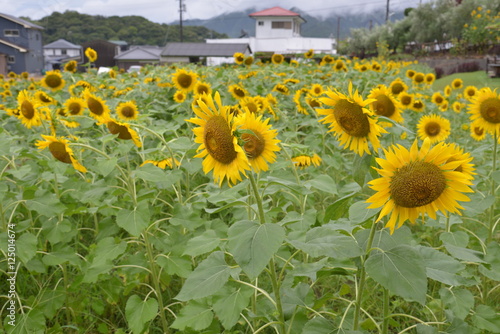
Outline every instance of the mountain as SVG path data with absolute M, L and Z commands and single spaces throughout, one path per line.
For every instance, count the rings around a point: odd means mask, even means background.
M 294 7 L 289 10 L 299 13 L 306 21 L 302 26 L 302 36 L 307 37 L 320 37 L 324 38 L 332 36 L 337 38 L 337 27 L 340 23 L 340 39 L 346 39 L 350 34 L 350 30 L 354 28 L 368 28 L 385 22 L 385 8 L 383 7 L 367 13 L 340 12 L 336 15 L 333 14 L 324 18 L 315 17 L 308 14 L 297 8 Z M 225 34 L 231 38 L 239 38 L 246 32 L 250 36 L 255 36 L 255 19 L 250 18 L 249 14 L 258 11 L 254 6 L 243 11 L 239 11 L 222 14 L 209 19 L 197 19 L 183 20 L 183 26 L 202 26 L 221 34 Z M 404 10 L 397 10 L 391 14 L 391 21 L 396 21 L 404 18 Z M 170 24 L 178 25 L 180 21 L 175 21 Z

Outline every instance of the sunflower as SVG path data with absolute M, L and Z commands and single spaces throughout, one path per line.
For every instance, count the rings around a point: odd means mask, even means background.
M 71 164 L 77 170 L 84 173 L 88 170 L 82 165 L 74 157 L 73 152 L 69 145 L 69 141 L 63 137 L 58 137 L 46 135 L 41 135 L 44 141 L 38 140 L 35 145 L 40 149 L 48 148 L 54 158 L 64 163 Z
M 257 115 L 254 113 L 246 112 L 241 114 L 234 119 L 235 125 L 243 132 L 240 137 L 243 142 L 243 148 L 247 156 L 249 162 L 255 172 L 265 171 L 269 170 L 268 163 L 274 163 L 276 159 L 276 152 L 280 150 L 278 144 L 280 140 L 276 139 L 277 134 L 277 130 L 272 129 L 268 119 L 262 121 L 262 115 Z
M 410 78 L 411 79 L 415 76 L 416 72 L 415 70 L 410 69 L 406 71 L 406 77 Z
M 137 106 L 135 102 L 136 101 L 128 101 L 124 102 L 120 102 L 116 108 L 116 112 L 119 118 L 126 121 L 135 120 L 138 118 L 138 114 L 139 114 Z
M 172 80 L 177 89 L 182 90 L 188 92 L 192 90 L 193 90 L 198 78 L 197 74 L 191 71 L 187 71 L 183 69 L 180 69 L 171 75 L 173 76 Z
M 205 158 L 202 163 L 205 174 L 213 170 L 214 181 L 220 185 L 226 178 L 229 186 L 231 186 L 242 179 L 240 174 L 246 175 L 246 170 L 250 170 L 248 159 L 243 148 L 238 145 L 237 139 L 233 134 L 236 129 L 233 120 L 234 115 L 229 113 L 229 108 L 223 106 L 218 92 L 216 92 L 215 97 L 208 96 L 206 104 L 202 99 L 197 102 L 200 108 L 192 109 L 199 118 L 192 118 L 186 121 L 199 125 L 199 127 L 192 129 L 196 137 L 195 142 L 200 144 L 197 150 L 200 151 L 195 157 Z
M 389 87 L 391 92 L 394 96 L 398 96 L 399 94 L 408 90 L 408 87 L 399 77 L 392 81 Z
M 64 104 L 65 113 L 71 115 L 71 116 L 82 115 L 83 111 L 85 108 L 85 100 L 76 97 L 72 97 L 68 99 L 67 99 Z
M 471 123 L 470 130 L 471 137 L 477 141 L 481 141 L 485 139 L 486 135 L 486 130 L 485 132 L 484 128 L 479 125 L 478 126 L 478 121 L 475 121 Z
M 449 97 L 451 95 L 452 91 L 452 87 L 450 85 L 446 85 L 443 90 L 445 97 Z
M 320 65 L 326 65 L 331 64 L 333 63 L 335 59 L 332 56 L 328 55 L 324 55 L 321 60 Z
M 411 108 L 412 105 L 414 101 L 414 95 L 406 92 L 401 92 L 398 96 L 398 98 L 401 104 L 404 108 Z
M 106 102 L 92 93 L 87 89 L 84 90 L 83 97 L 86 105 L 89 110 L 92 117 L 99 121 L 105 121 L 109 116 L 110 112 L 109 107 L 104 103 Z
M 126 140 L 132 140 L 137 147 L 142 147 L 142 143 L 140 140 L 139 136 L 136 131 L 131 128 L 129 124 L 119 122 L 110 118 L 104 121 L 110 133 L 116 135 L 119 139 Z
M 181 90 L 179 90 L 174 93 L 173 98 L 175 102 L 180 103 L 184 102 L 186 100 L 187 96 L 185 92 Z
M 412 78 L 413 83 L 419 85 L 417 84 L 421 84 L 425 82 L 425 74 L 420 72 L 417 72 Z
M 289 89 L 286 85 L 277 83 L 273 88 L 272 91 L 278 92 L 285 95 L 289 95 L 290 94 L 290 90 Z
M 313 57 L 314 55 L 314 51 L 315 50 L 312 49 L 308 50 L 308 51 L 304 53 L 304 57 L 307 59 L 309 59 Z
M 460 113 L 462 109 L 464 106 L 461 102 L 457 101 L 455 101 L 454 103 L 453 101 L 452 107 L 453 111 L 457 113 Z
M 253 113 L 261 113 L 264 111 L 265 107 L 264 103 L 266 102 L 266 101 L 257 97 L 254 97 L 248 96 L 239 100 L 239 104 L 242 110 L 249 109 L 247 110 Z
M 468 86 L 463 90 L 463 94 L 465 98 L 469 101 L 471 101 L 476 95 L 478 91 L 478 89 L 474 86 Z
M 451 128 L 450 121 L 440 116 L 436 115 L 426 115 L 421 117 L 417 125 L 417 133 L 420 139 L 424 140 L 429 137 L 431 144 L 438 142 L 443 141 L 450 135 Z
M 56 100 L 43 91 L 40 90 L 35 92 L 35 98 L 43 105 L 56 104 Z
M 62 77 L 61 73 L 60 72 L 56 70 L 57 71 L 50 71 L 46 72 L 45 76 L 41 79 L 41 85 L 45 87 L 52 90 L 53 91 L 57 91 L 61 89 L 65 86 L 65 81 Z
M 302 94 L 304 93 L 304 89 L 298 89 L 295 93 L 293 99 L 294 102 L 296 106 L 298 112 L 305 115 L 309 115 L 309 113 L 306 106 L 302 103 Z
M 275 53 L 274 55 L 273 53 L 271 60 L 273 64 L 280 64 L 284 62 L 284 56 L 281 54 L 279 54 Z
M 94 62 L 96 61 L 98 56 L 97 52 L 93 49 L 89 47 L 84 51 L 85 55 L 89 60 L 89 62 Z
M 212 93 L 212 89 L 210 84 L 205 82 L 199 81 L 197 81 L 194 87 L 194 93 L 197 95 L 203 94 L 204 93 L 208 95 L 211 95 Z
M 33 126 L 41 126 L 41 116 L 39 110 L 40 104 L 37 99 L 36 99 L 26 90 L 22 90 L 24 91 L 19 92 L 17 98 L 19 113 L 17 117 L 22 120 L 22 124 L 29 128 Z
M 338 59 L 334 62 L 336 63 L 333 65 L 334 70 L 338 72 L 342 71 L 346 72 L 347 71 L 347 67 L 343 60 L 342 59 Z
M 377 192 L 366 201 L 371 204 L 367 208 L 382 208 L 377 221 L 390 214 L 390 218 L 386 225 L 392 233 L 408 219 L 413 224 L 420 215 L 428 214 L 432 219 L 436 219 L 436 212 L 441 211 L 446 217 L 448 212 L 460 214 L 459 209 L 463 209 L 458 202 L 471 200 L 462 193 L 473 192 L 470 187 L 472 177 L 464 170 L 460 172 L 456 169 L 470 162 L 468 157 L 463 160 L 453 160 L 460 156 L 456 147 L 441 142 L 431 148 L 430 140 L 424 140 L 420 151 L 416 140 L 410 150 L 400 145 L 395 145 L 384 151 L 386 159 L 377 157 L 376 161 L 381 168 L 375 168 L 382 177 L 369 181 L 369 186 Z
M 411 108 L 413 110 L 417 112 L 422 112 L 425 108 L 425 104 L 421 101 L 423 100 L 415 100 L 412 105 Z
M 454 89 L 461 89 L 463 86 L 463 80 L 459 78 L 455 78 L 452 82 L 451 84 L 451 88 Z
M 305 100 L 308 105 L 312 108 L 316 108 L 321 107 L 321 104 L 318 98 L 311 96 L 308 94 L 307 93 Z
M 488 87 L 485 87 L 477 92 L 477 96 L 474 97 L 468 107 L 470 115 L 471 113 L 470 120 L 479 122 L 476 124 L 493 135 L 500 136 L 500 98 L 497 92 Z
M 247 56 L 249 57 L 245 57 L 244 64 L 247 66 L 249 66 L 253 64 L 254 60 L 253 56 Z
M 153 164 L 153 165 L 158 167 L 164 169 L 167 167 L 171 168 L 172 170 L 173 166 L 172 158 L 165 158 L 167 159 L 159 160 L 160 161 L 154 160 L 146 160 L 139 166 L 143 166 L 147 164 Z M 174 162 L 176 166 L 180 166 L 180 162 L 176 159 L 174 159 Z
M 322 85 L 317 83 L 312 85 L 308 92 L 312 95 L 314 96 L 318 96 L 322 94 L 324 89 Z
M 384 85 L 379 85 L 379 87 L 372 89 L 370 93 L 366 98 L 375 100 L 370 105 L 371 110 L 378 116 L 384 116 L 389 118 L 395 121 L 395 122 L 402 123 L 404 119 L 401 115 L 401 111 L 402 107 L 401 103 L 390 93 L 390 89 Z
M 64 71 L 74 73 L 76 73 L 78 64 L 77 63 L 75 60 L 70 60 L 72 61 L 68 61 L 64 66 Z
M 357 89 L 353 94 L 352 89 L 352 84 L 350 81 L 349 86 L 349 95 L 347 96 L 337 91 L 328 90 L 324 93 L 328 96 L 320 99 L 321 102 L 331 108 L 321 109 L 316 109 L 320 115 L 326 116 L 320 122 L 325 123 L 329 123 L 330 132 L 335 132 L 336 136 L 344 147 L 352 150 L 362 156 L 364 151 L 369 155 L 368 143 L 370 141 L 375 151 L 380 147 L 379 135 L 387 132 L 377 124 L 377 121 L 372 112 L 365 107 L 375 100 L 365 100 L 359 95 Z
M 442 105 L 446 100 L 444 96 L 439 91 L 432 94 L 431 101 L 438 106 Z
M 249 94 L 247 90 L 242 87 L 242 86 L 237 84 L 233 84 L 228 87 L 228 90 L 234 98 L 239 99 L 241 99 L 248 96 Z
M 239 65 L 243 63 L 245 59 L 245 55 L 243 53 L 237 52 L 233 54 L 233 56 L 235 63 Z
M 301 169 L 303 169 L 310 166 L 311 164 L 317 167 L 321 164 L 322 159 L 316 153 L 311 156 L 309 155 L 302 155 L 296 156 L 292 158 L 292 163 L 296 166 Z
M 436 79 L 436 77 L 434 73 L 427 73 L 425 76 L 425 80 L 426 84 L 431 85 L 433 84 Z

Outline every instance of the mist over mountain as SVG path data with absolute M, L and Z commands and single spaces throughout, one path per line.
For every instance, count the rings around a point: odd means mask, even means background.
M 324 17 L 311 16 L 298 8 L 294 7 L 289 10 L 299 13 L 306 21 L 302 26 L 302 31 L 301 33 L 303 37 L 337 37 L 337 27 L 339 24 L 340 40 L 349 37 L 351 28 L 368 28 L 385 23 L 385 7 L 381 7 L 365 13 L 361 12 L 357 13 L 345 11 L 330 14 Z M 250 18 L 249 14 L 258 11 L 254 6 L 243 11 L 238 11 L 222 14 L 209 19 L 193 19 L 183 20 L 183 25 L 188 26 L 203 26 L 209 29 L 225 35 L 231 38 L 237 38 L 242 37 L 245 33 L 251 36 L 255 36 L 255 19 Z M 391 21 L 396 21 L 404 18 L 404 9 L 393 11 L 390 17 Z M 170 23 L 173 24 L 179 24 L 179 20 Z

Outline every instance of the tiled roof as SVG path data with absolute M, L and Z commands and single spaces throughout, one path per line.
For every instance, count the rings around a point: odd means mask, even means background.
M 294 12 L 283 8 L 278 6 L 256 12 L 249 14 L 250 17 L 261 16 L 300 16 L 300 14 Z
M 2 13 L 0 13 L 0 17 L 1 17 L 5 18 L 9 20 L 17 23 L 24 26 L 26 28 L 40 29 L 41 30 L 45 28 L 22 19 L 8 14 Z
M 114 57 L 114 59 L 119 60 L 159 60 L 162 49 L 156 46 L 137 46 L 125 51 Z
M 74 44 L 67 41 L 63 39 L 59 39 L 51 43 L 44 45 L 44 49 L 80 49 L 83 48 L 79 45 Z
M 245 43 L 238 44 L 222 43 L 180 43 L 172 42 L 174 43 L 167 43 L 160 56 L 184 56 L 227 57 L 232 57 L 237 52 L 245 53 L 247 50 L 251 52 L 249 45 Z

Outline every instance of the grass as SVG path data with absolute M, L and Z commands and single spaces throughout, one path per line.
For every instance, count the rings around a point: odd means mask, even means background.
M 487 86 L 493 89 L 500 88 L 500 78 L 490 78 L 485 71 L 477 71 L 475 72 L 459 73 L 455 73 L 441 78 L 435 81 L 433 85 L 434 91 L 443 90 L 445 86 L 450 84 L 454 79 L 459 78 L 463 80 L 463 86 L 465 87 L 471 85 L 481 88 Z

